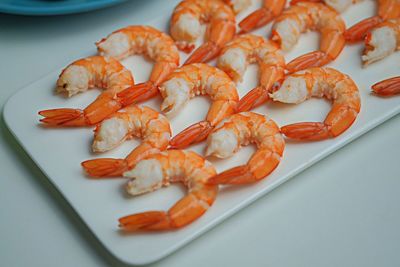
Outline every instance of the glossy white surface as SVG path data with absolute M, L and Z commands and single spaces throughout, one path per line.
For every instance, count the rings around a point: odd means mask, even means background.
M 346 265 L 371 264 L 396 265 L 399 260 L 394 252 L 399 249 L 396 241 L 399 237 L 395 230 L 399 220 L 395 205 L 399 191 L 398 174 L 394 161 L 390 164 L 386 156 L 396 158 L 399 143 L 397 139 L 399 128 L 398 123 L 385 123 L 386 131 L 376 130 L 325 160 L 320 167 L 314 167 L 277 190 L 202 237 L 197 241 L 158 264 L 188 265 L 192 261 L 202 264 L 228 263 L 239 266 L 249 262 L 259 266 L 267 259 L 268 263 L 281 266 L 318 265 L 329 261 L 333 265 Z M 67 206 L 47 183 L 44 177 L 18 147 L 2 123 L 3 139 L 11 145 L 6 145 L 1 160 L 5 184 L 1 186 L 1 212 L 5 212 L 0 221 L 5 238 L 0 241 L 2 257 L 6 262 L 6 266 L 33 264 L 39 266 L 60 264 L 59 259 L 63 259 L 62 264 L 72 264 L 85 266 L 106 264 L 97 254 L 107 254 L 100 248 Z M 88 40 L 88 45 L 79 49 L 70 47 L 52 39 L 47 41 L 45 48 L 39 41 L 25 48 L 10 44 L 11 50 L 16 52 L 5 53 L 4 58 L 16 60 L 6 70 L 4 77 L 6 88 L 2 93 L 2 104 L 7 95 L 11 95 L 13 83 L 16 88 L 22 86 L 22 77 L 26 78 L 25 83 L 29 81 L 30 73 L 38 70 L 40 65 L 44 70 L 47 64 L 64 65 L 57 62 L 64 60 L 64 64 L 84 54 L 78 54 L 81 49 L 86 51 L 91 48 L 92 40 L 96 40 L 112 29 L 103 27 L 85 39 L 78 35 L 76 41 Z M 57 61 L 44 56 L 38 58 L 29 51 L 38 51 L 49 55 L 56 44 L 77 52 L 72 56 L 63 59 L 60 54 Z M 29 62 L 36 68 L 24 68 L 18 65 L 17 55 L 25 52 L 27 56 L 24 62 Z M 27 36 L 19 37 L 36 40 L 28 31 Z M 356 163 L 367 165 L 362 169 L 355 167 Z M 42 73 L 35 73 L 31 80 L 35 80 Z M 21 256 L 16 257 L 20 251 L 30 250 Z M 319 179 L 299 177 L 320 176 Z M 371 135 L 376 137 L 364 142 Z M 68 246 L 60 250 L 57 248 L 64 245 Z M 87 14 L 89 18 L 97 13 Z M 12 38 L 12 31 L 6 33 Z M 53 192 L 52 196 L 48 196 L 48 191 Z M 77 242 L 81 248 L 76 250 Z M 328 109 L 328 105 L 323 105 L 324 109 Z M 379 164 L 385 167 L 379 170 Z M 339 253 L 332 256 L 332 251 Z M 34 256 L 41 253 L 42 257 Z M 121 26 L 122 22 L 113 28 Z M 117 264 L 107 256 L 112 263 Z M 19 76 L 13 77 L 16 72 Z M 44 58 L 48 63 L 44 64 Z

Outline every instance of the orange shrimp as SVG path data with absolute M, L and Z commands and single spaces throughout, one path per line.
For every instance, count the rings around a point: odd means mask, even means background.
M 323 122 L 304 122 L 287 125 L 281 128 L 282 133 L 288 137 L 293 139 L 315 141 L 335 137 L 341 134 L 349 128 L 355 120 L 360 110 L 361 102 L 358 87 L 350 77 L 332 68 L 320 68 L 316 67 L 295 73 L 286 77 L 279 89 L 270 95 L 273 100 L 285 103 L 300 103 L 311 97 L 325 97 L 333 102 L 333 107 Z
M 98 50 L 101 55 L 112 56 L 119 60 L 134 54 L 143 54 L 155 62 L 149 80 L 146 82 L 137 84 L 120 94 L 121 96 L 128 95 L 135 95 L 135 102 L 141 102 L 150 98 L 158 93 L 157 87 L 165 80 L 168 75 L 178 67 L 180 58 L 178 50 L 173 40 L 169 35 L 149 26 L 133 25 L 115 31 L 105 38 L 96 43 Z M 132 103 L 124 102 L 124 106 Z
M 221 158 L 226 158 L 233 155 L 243 145 L 254 142 L 257 146 L 257 150 L 245 165 L 232 168 L 216 175 L 208 180 L 208 184 L 240 184 L 256 182 L 264 178 L 272 172 L 278 165 L 282 157 L 285 145 L 284 139 L 280 132 L 279 128 L 275 122 L 266 116 L 251 112 L 243 112 L 232 115 L 218 125 L 214 131 L 208 136 L 206 154 L 208 156 L 215 156 Z
M 189 53 L 194 49 L 194 42 L 201 36 L 201 23 L 209 23 L 206 33 L 206 42 L 193 52 L 184 64 L 188 64 L 202 62 L 206 62 L 216 57 L 223 45 L 234 37 L 236 30 L 235 15 L 230 6 L 219 0 L 184 0 L 178 4 L 172 15 L 170 27 L 170 32 L 172 37 L 176 42 L 179 49 Z
M 160 87 L 160 91 L 164 100 L 161 106 L 161 110 L 169 117 L 173 116 L 192 98 L 196 95 L 206 95 L 210 96 L 212 103 L 207 115 L 206 120 L 193 124 L 171 139 L 170 144 L 171 148 L 184 148 L 191 144 L 199 142 L 204 140 L 215 126 L 223 119 L 231 114 L 235 113 L 236 106 L 238 101 L 238 95 L 236 87 L 234 83 L 225 72 L 219 69 L 203 63 L 196 63 L 194 64 L 186 65 L 178 69 L 173 73 L 169 77 Z
M 380 23 L 371 30 L 367 35 L 365 39 L 365 46 L 362 57 L 363 65 L 366 66 L 372 63 L 382 59 L 390 55 L 396 51 L 396 50 L 400 50 L 400 18 L 395 19 L 391 19 L 384 21 Z
M 131 168 L 139 161 L 151 155 L 167 149 L 171 135 L 170 123 L 167 118 L 158 112 L 148 107 L 131 106 L 115 113 L 109 118 L 104 120 L 96 127 L 94 140 L 92 148 L 94 152 L 103 152 L 114 148 L 126 140 L 134 136 L 138 137 L 143 139 L 142 143 L 138 146 L 124 159 L 102 158 L 89 160 L 82 162 L 82 166 L 90 176 L 97 177 L 106 177 L 120 176 L 126 171 Z
M 364 39 L 364 38 L 369 31 L 385 20 L 394 19 L 400 17 L 400 0 L 378 0 L 378 15 L 362 20 L 346 30 L 344 34 L 346 41 L 352 43 L 358 42 Z
M 257 9 L 246 17 L 239 23 L 240 31 L 239 33 L 246 33 L 261 27 L 269 23 L 276 17 L 281 14 L 284 9 L 286 4 L 286 0 L 263 0 L 263 4 L 261 8 Z
M 390 78 L 379 82 L 373 85 L 372 89 L 374 93 L 380 96 L 392 96 L 398 94 L 400 94 L 400 75 L 396 77 Z
M 83 110 L 77 109 L 53 109 L 40 111 L 39 114 L 44 117 L 40 121 L 48 125 L 55 126 L 78 126 L 93 125 L 99 122 L 109 115 L 121 108 L 122 104 L 116 96 L 118 92 L 133 86 L 134 82 L 131 72 L 124 67 L 116 60 L 111 57 L 93 56 L 75 61 L 64 69 L 61 73 L 57 82 L 56 92 L 72 96 L 80 92 L 87 91 L 89 88 L 98 87 L 106 89 L 92 103 Z
M 271 39 L 277 42 L 284 51 L 290 50 L 297 42 L 301 33 L 307 31 L 308 29 L 317 30 L 321 33 L 320 50 L 311 52 L 296 58 L 287 64 L 287 70 L 291 73 L 311 67 L 317 67 L 322 66 L 332 61 L 338 57 L 342 50 L 345 44 L 345 39 L 343 34 L 345 30 L 345 24 L 343 20 L 337 12 L 329 7 L 321 3 L 305 2 L 299 2 L 285 10 L 281 15 L 277 17 L 273 26 Z
M 141 161 L 132 169 L 124 173 L 124 177 L 133 178 L 127 185 L 128 194 L 137 195 L 153 191 L 174 182 L 182 182 L 188 189 L 188 194 L 181 199 L 172 207 L 167 211 L 149 211 L 126 216 L 119 219 L 120 227 L 127 231 L 152 231 L 169 230 L 183 227 L 194 221 L 203 215 L 213 203 L 216 198 L 219 186 L 206 184 L 208 179 L 216 174 L 214 166 L 209 162 L 199 155 L 193 152 L 180 150 L 169 150 L 151 156 Z
M 285 66 L 285 62 L 284 58 L 276 44 L 274 42 L 264 39 L 263 37 L 251 34 L 245 34 L 237 37 L 226 45 L 222 50 L 217 62 L 217 67 L 224 71 L 236 82 L 241 81 L 247 67 L 247 65 L 255 62 L 258 63 L 260 75 L 259 77 L 260 85 L 253 89 L 240 100 L 237 107 L 237 111 L 247 111 L 262 104 L 269 99 L 269 93 L 273 85 L 284 77 Z
M 108 90 L 99 98 L 86 109 L 84 111 L 73 109 L 60 109 L 45 111 L 40 114 L 46 117 L 46 122 L 55 125 L 76 126 L 91 125 L 96 124 L 104 119 L 109 115 L 118 110 L 133 103 L 133 99 L 137 102 L 146 100 L 158 93 L 157 87 L 179 64 L 179 53 L 172 39 L 166 34 L 154 28 L 147 26 L 128 26 L 128 27 L 115 31 L 107 37 L 98 42 L 97 46 L 100 54 L 105 55 L 111 55 L 121 59 L 133 54 L 142 54 L 151 58 L 156 62 L 153 68 L 149 81 L 141 84 L 127 86 L 116 90 Z M 109 68 L 107 75 L 113 77 L 113 71 Z M 75 75 L 94 75 L 76 73 Z M 97 73 L 93 78 L 97 78 Z M 98 86 L 102 87 L 102 82 Z M 97 68 L 101 68 L 100 64 Z

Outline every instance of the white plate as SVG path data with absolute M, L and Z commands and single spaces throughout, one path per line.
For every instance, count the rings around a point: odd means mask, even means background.
M 98 93 L 96 89 L 68 100 L 53 94 L 54 84 L 61 70 L 57 70 L 18 92 L 8 100 L 4 110 L 4 118 L 9 128 L 30 156 L 81 217 L 102 244 L 118 259 L 128 264 L 147 264 L 166 256 L 289 179 L 298 173 L 396 114 L 400 112 L 400 98 L 396 97 L 383 99 L 370 94 L 370 87 L 374 82 L 399 74 L 400 52 L 365 69 L 360 68 L 360 57 L 361 45 L 346 47 L 339 58 L 331 65 L 352 77 L 360 88 L 362 102 L 362 110 L 353 126 L 338 138 L 324 141 L 311 143 L 287 142 L 284 158 L 279 166 L 269 177 L 256 184 L 239 187 L 223 187 L 213 207 L 201 218 L 185 228 L 173 232 L 124 234 L 117 227 L 117 219 L 125 215 L 152 209 L 167 209 L 184 194 L 183 188 L 175 185 L 149 194 L 137 197 L 128 197 L 123 192 L 124 179 L 95 180 L 86 178 L 82 172 L 80 161 L 96 157 L 123 157 L 140 142 L 136 140 L 129 141 L 117 149 L 100 155 L 93 155 L 90 151 L 90 145 L 93 137 L 91 128 L 79 129 L 45 129 L 38 123 L 39 117 L 36 113 L 40 110 L 61 107 L 84 107 L 94 99 Z M 302 121 L 322 121 L 330 108 L 330 104 L 326 100 L 312 99 L 300 105 L 266 104 L 254 111 L 270 115 L 280 125 Z M 209 106 L 207 98 L 198 97 L 192 100 L 178 116 L 172 120 L 172 127 L 175 134 L 192 123 L 203 119 Z M 132 70 L 137 82 L 145 81 L 151 69 L 151 63 L 145 61 L 140 57 L 132 57 L 122 62 Z M 347 11 L 343 16 L 349 25 L 362 18 L 373 14 L 373 2 L 363 2 Z M 245 163 L 255 148 L 245 147 L 231 159 L 214 161 L 219 171 Z M 299 44 L 285 59 L 289 60 L 302 53 L 316 49 L 318 37 L 317 33 L 308 33 L 302 37 Z M 241 96 L 256 85 L 257 67 L 251 66 L 239 88 Z M 165 17 L 145 23 L 166 30 L 170 13 L 166 13 Z M 154 99 L 144 104 L 159 109 L 160 99 Z M 204 152 L 204 144 L 189 148 L 200 153 Z M 269 26 L 256 32 L 265 36 Z

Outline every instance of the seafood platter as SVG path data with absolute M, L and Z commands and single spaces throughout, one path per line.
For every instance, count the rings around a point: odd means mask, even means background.
M 400 109 L 400 53 L 395 53 L 400 46 L 400 4 L 398 0 L 365 1 L 343 0 L 338 1 L 298 0 L 184 0 L 166 10 L 163 17 L 137 25 L 126 24 L 112 32 L 105 32 L 103 40 L 94 40 L 96 52 L 67 63 L 64 68 L 53 72 L 22 89 L 9 99 L 4 110 L 4 118 L 9 128 L 21 145 L 106 249 L 121 261 L 131 264 L 146 264 L 162 258 L 186 244 L 305 169 L 398 113 Z

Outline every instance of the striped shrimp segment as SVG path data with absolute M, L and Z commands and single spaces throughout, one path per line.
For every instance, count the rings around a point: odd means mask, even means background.
M 372 89 L 374 93 L 380 96 L 391 96 L 395 95 L 400 94 L 400 75 L 396 77 L 390 78 L 379 82 L 373 85 Z
M 246 33 L 261 27 L 267 24 L 279 15 L 281 14 L 284 9 L 286 4 L 286 0 L 263 0 L 262 7 L 256 10 L 243 19 L 239 24 L 240 29 L 240 33 Z
M 257 145 L 257 150 L 245 165 L 235 167 L 225 171 L 207 180 L 209 184 L 243 184 L 255 182 L 264 178 L 272 172 L 278 165 L 284 152 L 285 143 L 279 128 L 275 122 L 266 116 L 251 112 L 241 112 L 231 116 L 219 124 L 213 132 L 208 136 L 206 156 L 215 156 L 219 158 L 226 158 L 231 156 L 239 150 L 241 146 L 253 143 Z
M 124 159 L 104 158 L 93 159 L 82 162 L 82 165 L 88 175 L 95 177 L 109 177 L 122 176 L 123 173 L 134 166 L 139 161 L 151 155 L 167 149 L 171 135 L 170 123 L 167 118 L 158 112 L 148 107 L 131 106 L 117 112 L 96 127 L 94 140 L 92 148 L 94 152 L 104 152 L 112 149 L 119 145 L 126 140 L 133 137 L 138 137 L 142 139 L 142 143 L 138 146 Z
M 160 87 L 160 91 L 164 100 L 161 106 L 161 110 L 169 117 L 173 117 L 176 113 L 180 111 L 190 99 L 197 95 L 208 95 L 211 99 L 212 103 L 205 120 L 194 124 L 190 126 L 171 139 L 170 144 L 171 148 L 176 148 L 183 149 L 191 144 L 203 141 L 217 124 L 223 119 L 232 114 L 235 113 L 238 100 L 238 95 L 236 87 L 234 83 L 225 72 L 215 67 L 202 63 L 196 63 L 194 64 L 186 65 L 176 70 Z
M 217 61 L 217 66 L 228 74 L 234 82 L 241 81 L 248 65 L 256 62 L 259 66 L 259 86 L 253 89 L 240 100 L 238 104 L 237 111 L 247 111 L 260 105 L 268 100 L 270 91 L 275 83 L 283 79 L 285 68 L 285 60 L 279 49 L 275 43 L 260 36 L 249 34 L 245 34 L 237 37 L 226 45 L 223 49 Z
M 303 122 L 287 125 L 281 128 L 282 133 L 288 137 L 293 139 L 313 141 L 336 137 L 348 129 L 354 122 L 361 108 L 361 102 L 358 87 L 350 77 L 332 68 L 312 68 L 295 73 L 286 77 L 281 86 L 278 90 L 270 95 L 273 100 L 285 103 L 299 104 L 311 97 L 324 97 L 332 101 L 333 105 L 324 122 Z
M 185 226 L 196 220 L 206 212 L 216 199 L 218 189 L 218 185 L 208 185 L 207 180 L 216 174 L 214 166 L 209 162 L 199 155 L 193 152 L 180 150 L 169 150 L 153 155 L 141 161 L 131 170 L 124 172 L 123 177 L 132 178 L 127 185 L 127 192 L 132 195 L 138 195 L 154 191 L 164 186 L 168 186 L 170 183 L 181 182 L 188 188 L 188 193 L 167 211 L 149 211 L 126 216 L 119 219 L 120 227 L 127 231 L 155 231 L 177 229 Z
M 93 125 L 101 121 L 108 116 L 122 107 L 122 104 L 116 96 L 120 92 L 125 89 L 132 87 L 134 84 L 134 80 L 129 70 L 124 67 L 115 59 L 111 57 L 93 56 L 78 60 L 72 63 L 63 70 L 58 78 L 56 92 L 65 94 L 69 97 L 81 92 L 84 92 L 91 88 L 96 87 L 105 89 L 92 103 L 83 110 L 79 109 L 66 108 L 45 110 L 38 112 L 42 117 L 41 122 L 51 126 L 70 126 L 75 127 Z

